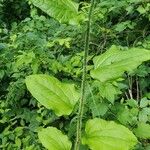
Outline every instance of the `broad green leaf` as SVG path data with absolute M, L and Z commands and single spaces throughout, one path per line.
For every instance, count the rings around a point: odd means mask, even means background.
M 86 134 L 85 135 L 82 139 L 82 143 L 85 144 L 87 144 L 91 150 L 129 150 L 133 148 L 136 145 L 137 141 L 137 140 L 133 133 L 127 128 L 112 121 L 106 121 L 101 119 L 95 118 L 96 119 L 89 120 L 86 124 L 85 130 Z
M 76 3 L 71 0 L 31 0 L 29 1 L 35 5 L 35 6 L 39 8 L 50 16 L 56 19 L 60 22 L 63 23 L 67 23 L 74 24 L 78 23 L 78 17 L 77 19 L 78 13 L 78 3 Z
M 47 127 L 49 128 L 42 129 L 38 134 L 38 136 L 40 140 L 44 147 L 48 149 L 49 150 L 70 150 L 72 146 L 72 144 L 69 140 L 67 136 L 62 133 L 61 131 L 54 127 Z
M 143 62 L 149 60 L 150 60 L 150 51 L 148 50 L 136 48 L 132 48 L 127 50 L 120 50 L 120 47 L 114 46 L 113 45 L 110 49 L 103 54 L 99 56 L 96 56 L 93 61 L 94 61 L 94 70 L 91 71 L 91 76 L 96 79 L 100 80 L 101 82 L 105 82 L 111 80 L 117 79 L 122 76 L 125 71 L 130 72 L 134 70 L 136 68 Z
M 143 122 L 139 123 L 137 128 L 134 129 L 134 132 L 137 137 L 144 139 L 150 139 L 150 125 L 145 123 L 141 123 Z
M 58 116 L 65 115 L 69 115 L 72 111 L 75 105 L 79 98 L 79 94 L 75 89 L 74 84 L 63 83 L 54 77 L 46 75 L 31 75 L 26 78 L 26 84 L 28 89 L 35 98 L 43 105 L 47 108 L 50 109 L 54 110 L 54 111 Z

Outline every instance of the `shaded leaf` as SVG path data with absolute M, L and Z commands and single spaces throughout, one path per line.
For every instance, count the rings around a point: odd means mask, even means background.
M 40 140 L 44 147 L 48 149 L 49 150 L 70 150 L 72 146 L 72 144 L 69 140 L 67 136 L 62 133 L 61 131 L 54 127 L 47 127 L 49 128 L 42 129 L 38 134 L 38 136 Z
M 132 148 L 136 145 L 137 141 L 137 140 L 133 133 L 127 128 L 112 121 L 106 121 L 101 119 L 95 118 L 96 119 L 89 120 L 86 124 L 85 132 L 86 132 L 85 136 L 82 139 L 83 144 L 87 144 L 90 148 L 92 150 L 128 150 Z
M 125 21 L 125 22 L 118 23 L 116 26 L 115 30 L 119 32 L 121 32 L 128 28 L 133 29 L 135 25 L 133 22 L 129 21 Z
M 22 51 L 22 55 L 18 55 L 17 58 L 16 62 L 14 66 L 14 69 L 16 69 L 23 65 L 23 64 L 27 65 L 31 63 L 35 58 L 35 54 L 32 52 L 27 53 L 23 52 Z
M 144 139 L 150 139 L 150 125 L 145 123 L 141 123 L 143 122 L 139 123 L 137 128 L 134 129 L 134 133 L 135 133 L 137 137 Z
M 26 84 L 28 89 L 35 98 L 43 105 L 47 108 L 50 109 L 54 110 L 54 111 L 58 116 L 65 115 L 69 115 L 72 111 L 74 107 L 79 98 L 79 93 L 75 91 L 74 84 L 69 84 L 60 82 L 59 80 L 54 77 L 46 75 L 31 75 L 26 78 Z
M 90 107 L 92 114 L 93 118 L 94 117 L 104 116 L 108 110 L 108 106 L 109 107 L 107 103 L 97 101 L 94 103 L 90 103 L 89 107 Z
M 118 119 L 121 124 L 126 125 L 130 125 L 128 124 L 132 125 L 136 124 L 138 119 L 137 118 L 139 112 L 138 108 L 132 108 L 130 109 L 126 107 L 125 106 L 122 110 L 118 111 L 117 116 Z
M 121 94 L 121 92 L 118 87 L 115 86 L 111 83 L 107 83 L 109 82 L 105 83 L 99 82 L 99 89 L 100 95 L 104 98 L 106 98 L 109 102 L 114 103 L 115 97 L 116 95 Z

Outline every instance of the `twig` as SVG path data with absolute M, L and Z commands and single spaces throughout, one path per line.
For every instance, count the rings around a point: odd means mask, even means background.
M 132 88 L 132 77 L 131 77 L 128 75 L 129 88 L 128 90 L 130 97 L 130 99 L 133 99 Z

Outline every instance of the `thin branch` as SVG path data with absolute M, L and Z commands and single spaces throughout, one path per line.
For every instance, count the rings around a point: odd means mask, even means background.
M 131 77 L 128 75 L 129 88 L 128 90 L 130 97 L 130 99 L 133 99 L 132 86 L 132 77 Z

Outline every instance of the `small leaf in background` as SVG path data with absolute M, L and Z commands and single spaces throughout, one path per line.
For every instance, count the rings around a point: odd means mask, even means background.
M 103 102 L 95 101 L 95 103 L 90 103 L 89 107 L 90 107 L 92 114 L 93 118 L 94 117 L 104 116 L 108 110 L 109 109 L 109 105 L 107 103 Z
M 139 121 L 142 122 L 146 123 L 148 121 L 148 117 L 147 112 L 142 109 L 139 113 Z
M 128 13 L 128 14 L 132 12 L 134 9 L 134 7 L 132 6 L 128 6 L 126 9 L 126 10 Z
M 107 83 L 109 82 L 105 83 L 99 82 L 99 89 L 100 95 L 104 98 L 105 98 L 110 102 L 113 104 L 115 100 L 116 95 L 121 94 L 121 92 L 118 87 L 112 84 L 113 83 Z
M 79 98 L 79 94 L 75 89 L 74 84 L 63 83 L 54 77 L 46 75 L 31 75 L 26 78 L 26 84 L 28 89 L 35 98 L 43 105 L 47 108 L 50 109 L 54 110 L 54 111 L 58 116 L 65 115 L 69 115 L 72 111 L 75 105 Z
M 24 52 L 20 52 L 23 54 L 17 56 L 16 59 L 15 66 L 14 64 L 14 69 L 17 69 L 23 65 L 27 65 L 31 63 L 35 58 L 35 56 L 34 52 L 30 52 L 28 53 Z
M 146 107 L 142 109 L 144 113 L 145 111 L 145 114 L 150 115 L 150 107 Z
M 138 119 L 138 116 L 137 118 L 139 111 L 139 109 L 138 108 L 134 108 L 134 107 L 130 109 L 126 107 L 123 107 L 125 108 L 117 112 L 117 117 L 119 122 L 124 125 L 130 125 L 128 124 L 133 125 L 135 125 L 137 123 Z
M 126 99 L 126 105 L 127 105 L 133 108 L 137 108 L 138 106 L 138 102 L 136 100 L 132 99 L 128 99 L 127 101 Z
M 54 127 L 47 127 L 49 128 L 42 129 L 42 130 L 38 132 L 38 136 L 40 140 L 44 147 L 48 149 L 49 150 L 71 150 L 72 144 L 69 140 L 67 136 L 62 133 L 61 131 Z
M 134 132 L 137 137 L 144 139 L 150 139 L 150 125 L 145 123 L 141 123 L 143 122 L 139 123 L 137 128 L 134 129 Z
M 115 28 L 116 31 L 121 32 L 128 28 L 131 29 L 133 29 L 135 25 L 136 24 L 130 21 L 126 21 L 124 22 L 118 23 Z
M 63 44 L 66 48 L 70 48 L 70 46 L 71 38 L 67 37 L 69 38 L 57 38 L 52 41 L 48 41 L 47 46 L 48 47 L 52 47 L 59 44 L 59 45 L 63 46 Z
M 146 13 L 146 9 L 142 6 L 139 6 L 137 9 L 137 11 L 141 14 L 142 14 Z
M 5 71 L 4 70 L 0 70 L 0 80 L 4 77 L 5 73 Z
M 96 82 L 92 82 L 94 83 L 93 87 L 89 85 L 89 93 L 90 93 L 87 97 L 87 105 L 91 111 L 92 115 L 93 118 L 103 116 L 105 115 L 109 108 L 109 105 L 109 104 L 111 104 L 106 101 L 101 99 L 102 98 L 98 95 L 94 95 L 96 94 L 92 92 L 96 89 L 93 88 L 99 86 L 99 82 L 97 80 Z
M 137 140 L 135 136 L 129 129 L 122 125 L 120 125 L 112 121 L 107 121 L 100 119 L 96 118 L 91 120 L 90 120 L 86 123 L 85 132 L 86 132 L 83 138 L 82 139 L 82 143 L 88 145 L 91 150 L 129 150 L 133 148 L 137 144 Z
M 117 116 L 118 121 L 122 124 L 125 125 L 127 125 L 129 122 L 131 118 L 130 117 L 130 112 L 128 108 L 125 108 L 120 111 L 118 111 Z
M 146 99 L 148 98 L 142 98 L 140 101 L 140 107 L 143 108 L 149 105 L 149 100 Z

